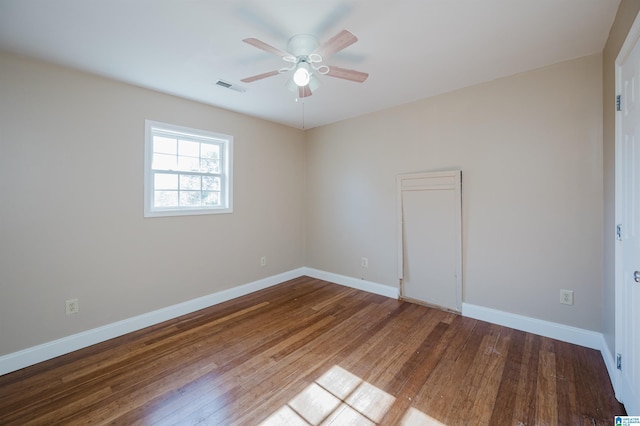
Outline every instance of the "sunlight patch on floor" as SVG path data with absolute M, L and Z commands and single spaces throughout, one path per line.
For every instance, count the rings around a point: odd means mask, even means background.
M 411 406 L 402 419 L 400 424 L 408 426 L 446 426 L 445 424 L 440 422 L 435 419 L 412 407 Z
M 285 425 L 327 425 L 331 424 L 340 425 L 375 425 L 380 422 L 395 401 L 394 397 L 339 366 L 335 365 L 313 383 L 308 386 L 285 405 L 260 424 L 266 426 Z M 410 408 L 402 419 L 402 425 L 430 425 L 438 426 L 443 424 L 414 408 Z

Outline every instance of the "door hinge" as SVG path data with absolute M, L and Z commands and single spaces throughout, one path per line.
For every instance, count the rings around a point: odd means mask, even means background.
M 616 226 L 616 238 L 618 241 L 622 241 L 622 226 L 623 225 L 619 224 L 617 225 Z
M 621 354 L 617 354 L 616 357 L 616 367 L 618 370 L 622 370 L 622 358 Z
M 621 111 L 621 95 L 616 95 L 616 111 Z

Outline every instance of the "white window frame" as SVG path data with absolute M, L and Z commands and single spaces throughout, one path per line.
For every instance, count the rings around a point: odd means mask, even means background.
M 229 213 L 233 212 L 232 195 L 233 137 L 234 136 L 149 120 L 145 120 L 144 187 L 144 217 L 156 217 Z M 207 206 L 199 207 L 189 206 L 179 207 L 159 207 L 154 205 L 154 173 L 159 172 L 167 173 L 167 170 L 153 170 L 153 137 L 160 134 L 164 134 L 181 136 L 188 140 L 214 143 L 220 146 L 220 173 L 202 174 L 220 177 L 221 181 L 220 189 L 221 205 L 214 207 Z M 170 173 L 180 174 L 179 170 L 169 170 Z

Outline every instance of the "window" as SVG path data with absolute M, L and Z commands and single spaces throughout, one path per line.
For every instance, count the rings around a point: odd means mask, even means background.
M 145 171 L 144 194 L 145 200 L 144 217 L 228 213 L 232 212 L 232 158 L 233 136 L 145 120 Z

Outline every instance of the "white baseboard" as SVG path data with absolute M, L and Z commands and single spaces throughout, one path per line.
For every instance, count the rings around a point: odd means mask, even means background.
M 604 361 L 610 379 L 613 385 L 614 391 L 616 388 L 616 383 L 618 372 L 616 365 L 616 360 L 614 355 L 611 351 L 605 340 L 604 335 L 602 335 L 600 351 Z
M 135 331 L 266 288 L 270 287 L 301 276 L 307 276 L 396 299 L 399 295 L 399 288 L 306 267 L 300 268 L 181 303 L 49 342 L 6 355 L 0 356 L 0 375 L 14 371 Z M 615 361 L 601 333 L 550 322 L 479 306 L 463 303 L 461 315 L 595 349 L 600 350 L 612 382 L 615 376 Z
M 16 352 L 0 356 L 0 375 L 15 371 L 37 363 L 135 331 L 208 307 L 302 276 L 305 268 L 298 269 L 279 274 L 181 303 L 89 330 L 29 348 Z
M 600 351 L 602 357 L 612 384 L 616 383 L 617 372 L 614 355 L 611 352 L 602 333 L 592 331 L 524 316 L 466 303 L 463 303 L 462 310 L 462 315 L 468 317 L 504 326 L 566 342 L 586 347 Z
M 390 286 L 337 274 L 306 267 L 303 270 L 305 275 L 310 277 L 327 281 L 345 286 L 396 299 L 399 297 L 399 289 L 395 287 Z
M 614 358 L 610 353 L 602 334 L 597 332 L 561 324 L 510 313 L 467 303 L 462 304 L 462 315 L 468 317 L 492 323 L 582 346 L 601 351 L 610 376 L 615 372 Z M 369 292 L 396 299 L 399 297 L 399 289 L 389 286 L 306 267 L 302 269 L 304 275 Z
M 463 303 L 462 308 L 462 315 L 468 317 L 492 323 L 535 334 L 594 349 L 601 350 L 604 340 L 601 333 L 547 321 L 510 313 L 467 303 Z

